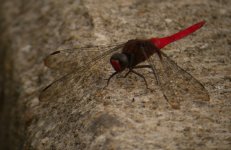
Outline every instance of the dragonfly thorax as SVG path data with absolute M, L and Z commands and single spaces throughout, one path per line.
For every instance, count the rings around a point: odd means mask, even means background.
M 129 64 L 129 62 L 128 58 L 125 54 L 121 53 L 116 53 L 112 55 L 110 59 L 110 62 L 116 72 L 120 72 L 127 68 Z

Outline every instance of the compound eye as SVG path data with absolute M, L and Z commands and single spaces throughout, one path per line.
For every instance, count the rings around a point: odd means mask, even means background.
M 111 64 L 117 73 L 118 72 L 123 71 L 128 65 L 128 59 L 126 55 L 122 53 L 115 53 L 117 54 L 113 54 L 110 60 Z
M 121 70 L 121 66 L 119 61 L 117 60 L 112 60 L 111 58 L 111 62 L 110 60 L 111 64 L 116 72 L 120 72 Z

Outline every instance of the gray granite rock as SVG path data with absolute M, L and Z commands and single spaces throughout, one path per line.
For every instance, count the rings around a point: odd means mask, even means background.
M 227 0 L 218 1 L 214 0 L 196 0 L 192 1 L 180 0 L 171 1 L 141 0 L 38 0 L 3 0 L 1 4 L 1 18 L 0 71 L 1 75 L 0 80 L 1 85 L 0 90 L 1 98 L 0 105 L 0 149 L 61 149 L 88 149 L 218 149 L 231 149 L 231 113 L 230 109 L 231 85 L 231 73 L 230 28 L 231 20 L 230 11 L 231 3 Z M 176 32 L 201 20 L 207 20 L 206 25 L 196 33 L 182 40 L 167 46 L 162 50 L 183 68 L 194 76 L 204 84 L 210 95 L 210 102 L 187 101 L 183 102 L 178 110 L 172 109 L 163 96 L 161 91 L 152 79 L 147 78 L 153 90 L 147 90 L 141 78 L 131 75 L 126 78 L 114 77 L 107 89 L 101 89 L 105 84 L 105 79 L 113 71 L 106 58 L 86 71 L 82 71 L 74 75 L 70 75 L 57 85 L 57 90 L 48 91 L 49 96 L 44 100 L 38 99 L 42 89 L 52 82 L 65 74 L 45 67 L 42 60 L 49 54 L 57 50 L 76 47 L 119 43 L 134 38 L 162 37 Z M 95 56 L 95 52 L 87 54 L 84 50 L 79 53 L 79 60 L 84 58 L 89 59 Z M 143 71 L 149 77 L 151 73 Z M 69 77 L 73 77 L 71 81 Z

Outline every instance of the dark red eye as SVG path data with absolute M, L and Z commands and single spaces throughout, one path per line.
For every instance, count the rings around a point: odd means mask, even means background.
M 128 59 L 126 55 L 122 53 L 116 53 L 112 55 L 110 59 L 111 64 L 115 70 L 116 72 L 120 72 L 127 68 L 129 63 Z
M 118 60 L 110 60 L 111 64 L 115 70 L 117 72 L 121 71 L 121 66 Z

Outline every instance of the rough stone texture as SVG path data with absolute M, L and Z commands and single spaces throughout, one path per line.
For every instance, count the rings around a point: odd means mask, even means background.
M 4 0 L 1 5 L 1 47 L 0 51 L 1 93 L 1 120 L 0 149 L 129 149 L 231 149 L 231 114 L 230 110 L 231 86 L 231 53 L 230 49 L 231 41 L 230 31 L 231 17 L 231 2 L 227 0 L 169 0 L 163 1 L 149 0 L 40 0 Z M 98 83 L 98 77 L 103 75 L 104 66 L 97 66 L 89 71 L 89 80 L 94 82 L 81 82 L 72 88 L 62 90 L 70 93 L 55 97 L 51 97 L 49 101 L 41 102 L 38 98 L 41 89 L 62 75 L 45 67 L 42 61 L 44 57 L 55 50 L 67 47 L 109 44 L 125 41 L 132 38 L 154 37 L 168 35 L 203 19 L 207 21 L 205 27 L 195 34 L 166 47 L 165 52 L 174 60 L 203 83 L 210 93 L 210 102 L 206 103 L 194 102 L 184 102 L 180 110 L 173 110 L 166 101 L 157 86 L 153 85 L 153 91 L 146 90 L 142 80 L 132 75 L 125 79 L 114 79 L 108 88 L 103 90 L 94 90 Z M 79 85 L 82 90 L 77 90 Z

